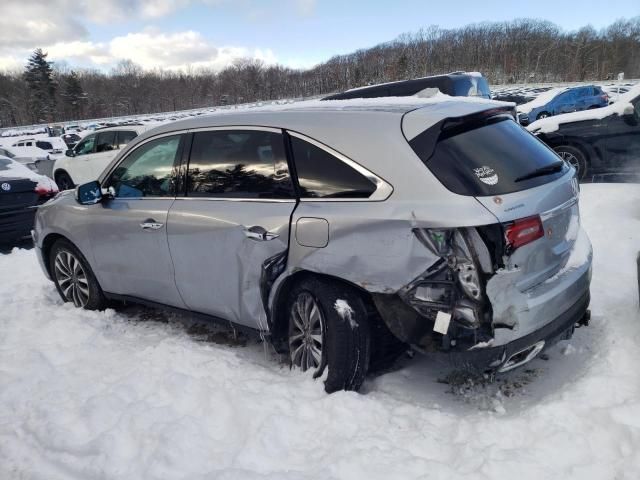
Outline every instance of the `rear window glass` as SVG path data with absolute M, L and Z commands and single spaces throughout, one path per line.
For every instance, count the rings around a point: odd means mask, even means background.
M 512 120 L 504 119 L 442 138 L 437 143 L 432 156 L 430 151 L 423 151 L 420 137 L 430 132 L 428 130 L 419 135 L 410 142 L 413 149 L 444 186 L 453 192 L 461 195 L 482 196 L 502 195 L 531 188 L 553 181 L 566 173 L 569 167 L 565 165 L 558 171 L 541 175 L 526 179 L 521 179 L 542 168 L 548 168 L 558 163 L 560 159 L 554 152 Z

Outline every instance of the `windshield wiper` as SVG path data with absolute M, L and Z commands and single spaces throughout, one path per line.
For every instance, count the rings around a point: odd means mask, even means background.
M 564 161 L 559 161 L 552 164 L 537 169 L 527 174 L 522 176 L 515 179 L 515 182 L 518 182 L 546 175 L 555 173 L 561 171 L 564 165 Z

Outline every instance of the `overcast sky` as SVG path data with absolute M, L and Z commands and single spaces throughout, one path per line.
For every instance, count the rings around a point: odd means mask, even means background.
M 240 57 L 255 57 L 267 62 L 302 68 L 312 66 L 337 54 L 346 53 L 396 38 L 400 34 L 433 25 L 450 28 L 478 22 L 508 20 L 525 17 L 547 19 L 569 31 L 588 24 L 600 29 L 618 19 L 640 15 L 640 0 L 577 1 L 539 0 L 535 2 L 478 0 L 456 0 L 452 2 L 416 0 L 357 1 L 339 0 L 0 0 L 0 69 L 21 68 L 32 50 L 39 47 L 50 53 L 48 59 L 74 67 L 88 67 L 108 70 L 121 60 L 129 59 L 147 69 L 157 68 L 174 69 L 205 66 L 220 69 Z

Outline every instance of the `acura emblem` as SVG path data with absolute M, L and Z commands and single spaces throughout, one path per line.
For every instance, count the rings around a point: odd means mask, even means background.
M 0 187 L 3 191 L 9 191 L 11 189 L 11 185 L 8 183 L 2 183 Z

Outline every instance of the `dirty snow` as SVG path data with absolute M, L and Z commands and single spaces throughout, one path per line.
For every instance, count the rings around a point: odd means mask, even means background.
M 52 284 L 43 278 L 32 250 L 16 250 L 0 257 L 0 478 L 5 479 L 347 479 L 491 479 L 634 480 L 640 477 L 640 334 L 635 259 L 640 246 L 640 186 L 595 184 L 582 186 L 581 213 L 594 247 L 592 324 L 523 368 L 493 379 L 458 375 L 426 356 L 403 360 L 394 371 L 366 380 L 362 394 L 341 392 L 326 396 L 320 382 L 287 366 L 253 340 L 231 346 L 181 324 L 173 317 L 130 308 L 103 312 L 82 312 L 60 302 Z

